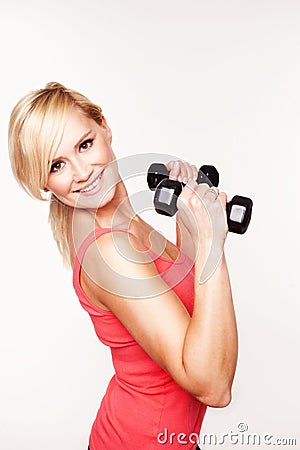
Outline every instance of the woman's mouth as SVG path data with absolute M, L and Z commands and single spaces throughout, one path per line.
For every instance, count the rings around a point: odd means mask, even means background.
M 100 189 L 97 189 L 101 187 L 102 172 L 95 180 L 84 188 L 84 189 L 76 191 L 83 195 L 92 195 L 96 193 Z

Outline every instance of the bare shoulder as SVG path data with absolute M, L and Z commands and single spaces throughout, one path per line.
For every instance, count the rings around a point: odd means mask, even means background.
M 91 244 L 87 250 L 85 259 L 91 263 L 101 263 L 101 268 L 105 269 L 107 264 L 118 271 L 122 271 L 122 269 L 130 270 L 130 268 L 136 272 L 141 269 L 140 265 L 153 263 L 152 259 L 141 241 L 132 234 L 125 231 L 119 231 L 113 230 L 98 237 L 93 244 Z M 102 266 L 103 263 L 105 267 Z
M 85 254 L 82 264 L 83 269 L 88 277 L 102 292 L 102 298 L 111 299 L 108 293 L 119 297 L 136 298 L 139 290 L 146 292 L 150 295 L 154 293 L 154 289 L 148 289 L 154 284 L 163 284 L 155 265 L 149 255 L 144 245 L 135 237 L 128 233 L 120 231 L 113 231 L 108 233 L 103 234 L 89 246 Z

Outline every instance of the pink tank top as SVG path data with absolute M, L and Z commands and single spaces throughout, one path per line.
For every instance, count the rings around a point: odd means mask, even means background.
M 80 281 L 81 264 L 86 250 L 91 243 L 103 234 L 113 231 L 105 228 L 93 230 L 81 245 L 76 258 L 73 273 L 73 284 L 82 307 L 89 313 L 97 335 L 102 343 L 110 347 L 115 374 L 110 381 L 102 401 L 91 431 L 89 443 L 90 450 L 164 450 L 168 449 L 177 450 L 181 449 L 195 450 L 198 437 L 206 410 L 206 406 L 180 387 L 158 364 L 151 359 L 112 312 L 103 310 L 94 305 L 81 288 Z M 171 260 L 157 255 L 143 244 L 147 249 L 156 266 L 158 272 L 165 282 L 170 285 L 185 306 L 191 316 L 193 310 L 194 288 L 194 276 L 192 260 L 182 252 L 175 262 Z M 131 233 L 124 230 L 113 230 L 122 232 Z

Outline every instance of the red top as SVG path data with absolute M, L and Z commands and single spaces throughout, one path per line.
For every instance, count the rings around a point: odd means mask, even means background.
M 112 312 L 103 310 L 94 305 L 84 292 L 80 285 L 80 277 L 81 263 L 87 248 L 92 242 L 103 234 L 113 231 L 109 228 L 94 230 L 84 241 L 81 245 L 76 258 L 73 273 L 73 284 L 82 307 L 89 313 L 97 335 L 102 343 L 110 347 L 115 374 L 110 381 L 93 425 L 89 442 L 90 450 L 152 450 L 156 449 L 189 450 L 194 450 L 207 407 L 182 388 L 146 353 Z M 158 273 L 173 290 L 185 306 L 191 316 L 193 310 L 194 288 L 194 273 L 192 260 L 182 252 L 176 261 L 156 255 L 153 251 L 146 247 L 157 268 Z M 118 231 L 130 233 L 124 230 L 113 230 Z

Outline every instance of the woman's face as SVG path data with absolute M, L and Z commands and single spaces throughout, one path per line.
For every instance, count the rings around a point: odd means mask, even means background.
M 53 193 L 62 202 L 72 207 L 89 208 L 94 209 L 105 205 L 113 198 L 116 188 L 116 184 L 119 179 L 115 156 L 111 148 L 111 132 L 104 118 L 101 126 L 97 124 L 94 120 L 88 117 L 78 108 L 72 108 L 65 127 L 61 143 L 58 149 L 54 155 L 46 188 Z

